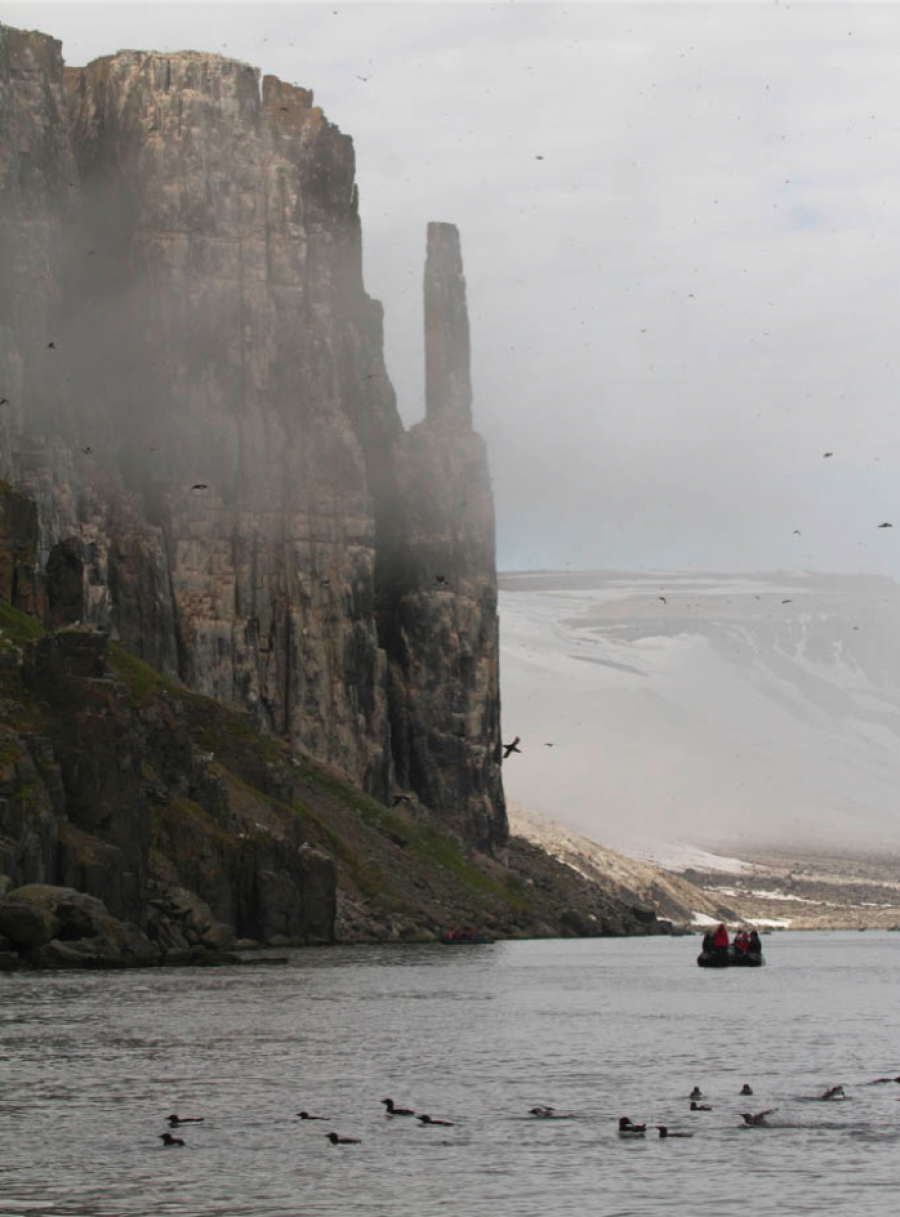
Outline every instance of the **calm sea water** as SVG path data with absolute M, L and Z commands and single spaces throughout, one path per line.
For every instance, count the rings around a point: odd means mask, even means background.
M 547 941 L 461 948 L 403 946 L 323 949 L 292 953 L 289 968 L 0 977 L 0 1215 L 279 1217 L 408 1214 L 412 1217 L 555 1214 L 613 1217 L 826 1214 L 894 1214 L 900 1200 L 900 1085 L 861 1086 L 881 1074 L 900 1074 L 900 934 L 872 933 L 769 936 L 764 970 L 698 970 L 695 939 Z M 693 1131 L 693 1139 L 622 1143 L 614 1130 L 618 1115 Z M 456 1123 L 454 1128 L 422 1128 L 413 1119 L 385 1119 L 379 1101 L 384 1097 Z M 182 1132 L 187 1148 L 165 1150 L 158 1139 L 169 1112 L 205 1118 Z M 741 1128 L 740 1111 L 777 1107 L 772 1128 Z M 536 1121 L 525 1114 L 537 1102 L 573 1112 L 572 1121 Z M 686 1095 L 698 1083 L 715 1110 L 690 1115 Z M 847 1084 L 846 1103 L 807 1100 L 837 1082 Z M 361 1145 L 331 1147 L 322 1134 L 329 1128 L 361 1138 Z M 331 1117 L 331 1124 L 301 1123 L 293 1115 L 302 1108 Z M 756 1093 L 750 1101 L 737 1096 L 746 1080 Z

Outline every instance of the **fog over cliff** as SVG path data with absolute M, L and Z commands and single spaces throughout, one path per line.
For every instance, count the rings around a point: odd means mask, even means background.
M 0 21 L 49 30 L 63 40 L 70 65 L 127 47 L 212 51 L 239 58 L 308 89 L 357 147 L 367 290 L 386 305 L 386 362 L 406 421 L 424 412 L 420 237 L 427 219 L 452 216 L 465 240 L 478 420 L 492 455 L 500 566 L 509 568 L 827 569 L 900 575 L 900 531 L 877 533 L 877 523 L 898 518 L 900 435 L 895 327 L 900 261 L 900 166 L 896 154 L 900 83 L 896 62 L 900 9 L 895 5 L 785 4 L 344 4 L 1 5 Z

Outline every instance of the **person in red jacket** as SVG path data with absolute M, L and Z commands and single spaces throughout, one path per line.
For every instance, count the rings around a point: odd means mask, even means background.
M 713 946 L 715 950 L 724 950 L 728 948 L 729 942 L 728 934 L 724 924 L 720 923 L 714 932 L 713 937 Z

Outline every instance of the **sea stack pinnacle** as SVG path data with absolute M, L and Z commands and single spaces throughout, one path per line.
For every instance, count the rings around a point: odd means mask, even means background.
M 428 226 L 424 292 L 426 363 L 426 413 L 430 422 L 472 426 L 472 393 L 470 371 L 470 343 L 465 284 L 458 229 L 452 224 L 431 222 Z
M 394 482 L 380 522 L 377 575 L 382 595 L 380 638 L 389 656 L 389 704 L 394 766 L 399 786 L 414 790 L 425 805 L 438 811 L 468 841 L 492 853 L 504 846 L 508 831 L 500 768 L 499 646 L 493 503 L 485 444 L 472 427 L 469 332 L 459 235 L 454 225 L 432 222 L 428 227 L 425 282 L 427 417 L 395 443 Z

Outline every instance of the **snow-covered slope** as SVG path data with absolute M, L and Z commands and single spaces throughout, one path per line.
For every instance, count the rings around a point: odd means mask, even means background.
M 520 734 L 522 755 L 513 754 L 503 768 L 508 797 L 619 849 L 668 862 L 683 844 L 737 854 L 758 845 L 812 845 L 848 849 L 900 844 L 900 585 L 884 577 L 805 574 L 734 575 L 666 573 L 551 573 L 504 574 L 501 578 L 502 697 L 505 740 Z

